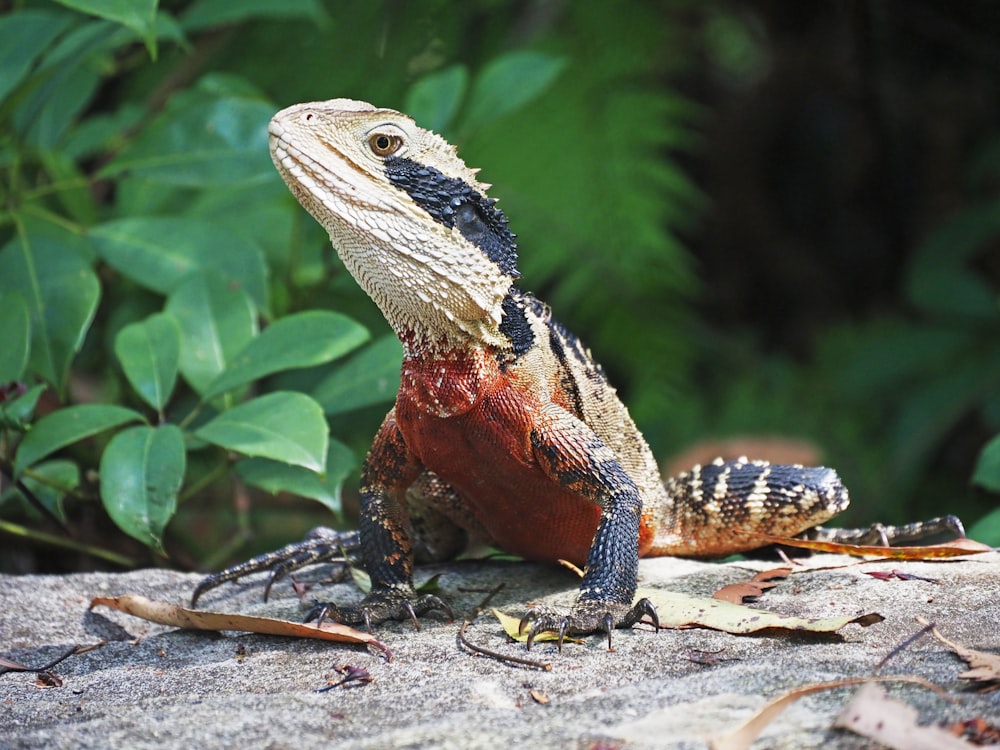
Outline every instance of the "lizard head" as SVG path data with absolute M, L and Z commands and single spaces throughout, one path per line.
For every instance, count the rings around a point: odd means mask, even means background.
M 347 98 L 291 106 L 274 115 L 269 128 L 272 159 L 287 185 L 301 204 L 324 226 L 346 267 L 375 302 L 400 336 L 421 339 L 469 339 L 489 345 L 504 346 L 507 340 L 500 332 L 504 302 L 517 275 L 515 241 L 504 216 L 486 196 L 487 188 L 442 137 L 419 127 L 406 115 Z

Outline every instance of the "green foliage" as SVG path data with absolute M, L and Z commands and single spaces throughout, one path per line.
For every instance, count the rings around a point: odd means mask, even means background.
M 716 370 L 701 385 L 714 399 L 694 400 L 674 410 L 676 428 L 690 441 L 707 430 L 722 434 L 779 434 L 800 436 L 826 448 L 826 459 L 842 473 L 855 501 L 849 513 L 855 522 L 903 522 L 955 512 L 970 522 L 993 506 L 985 492 L 1000 492 L 1000 437 L 987 438 L 1000 432 L 1000 301 L 986 271 L 1000 235 L 1000 204 L 990 191 L 971 188 L 968 206 L 937 227 L 914 251 L 902 276 L 907 308 L 862 320 L 840 323 L 825 330 L 808 362 L 797 362 L 779 355 L 761 356 L 753 342 L 724 338 L 709 352 Z M 992 543 L 1000 542 L 996 512 L 971 528 L 973 537 Z M 957 453 L 962 459 L 955 477 L 944 476 L 932 467 Z M 985 166 L 974 161 L 969 173 L 982 174 Z
M 395 37 L 386 46 L 315 67 L 299 59 L 313 44 L 359 50 L 357 38 L 377 39 L 385 31 L 379 7 L 326 8 L 314 0 L 237 2 L 201 0 L 158 8 L 156 1 L 70 0 L 14 11 L 0 20 L 0 174 L 4 208 L 0 216 L 0 322 L 6 334 L 0 357 L 0 472 L 13 483 L 0 498 L 5 516 L 30 515 L 31 505 L 72 524 L 73 508 L 98 496 L 106 514 L 122 531 L 161 554 L 169 547 L 168 525 L 186 501 L 210 502 L 209 492 L 236 493 L 242 485 L 315 499 L 339 514 L 342 485 L 399 385 L 400 344 L 331 254 L 328 243 L 280 182 L 268 158 L 266 123 L 278 106 L 262 91 L 274 70 L 296 70 L 295 86 L 317 76 L 319 96 L 341 95 L 355 80 L 367 82 L 363 98 L 409 110 L 418 120 L 457 141 L 475 141 L 565 83 L 576 48 L 556 50 L 559 31 L 548 28 L 549 44 L 511 50 L 498 36 L 470 56 L 462 27 L 477 22 L 477 5 L 447 12 L 443 47 L 412 35 Z M 189 57 L 206 30 L 236 43 L 222 57 L 232 64 L 190 72 L 206 58 Z M 658 111 L 648 145 L 664 146 L 665 102 L 650 89 L 621 118 Z M 570 264 L 583 236 L 571 222 L 557 228 L 574 236 L 548 265 Z M 577 96 L 591 96 L 610 79 L 597 66 L 580 79 Z M 665 174 L 643 165 L 658 187 L 642 192 L 660 219 Z M 607 185 L 579 185 L 581 213 L 601 203 Z M 380 92 L 370 65 L 395 66 L 394 87 Z M 574 281 L 581 291 L 605 269 L 595 266 Z M 632 183 L 634 163 L 611 178 L 619 188 Z M 648 233 L 650 253 L 680 254 Z M 290 101 L 307 99 L 289 88 L 287 75 L 275 89 Z M 617 133 L 601 133 L 594 150 L 619 141 Z M 542 287 L 559 278 L 552 272 L 535 276 Z M 541 265 L 545 247 L 524 255 Z M 400 9 L 418 21 L 428 9 Z M 581 156 L 563 149 L 563 160 L 574 164 Z M 178 88 L 172 70 L 191 82 Z
M 184 480 L 186 461 L 184 437 L 180 428 L 171 424 L 162 424 L 155 427 L 145 425 L 129 428 L 116 434 L 104 450 L 100 464 L 100 489 L 105 508 L 118 527 L 145 544 L 163 552 L 162 540 L 164 528 L 175 512 L 178 494 Z
M 308 393 L 274 387 L 274 376 L 309 372 L 306 391 L 321 383 L 325 408 L 336 414 L 392 400 L 394 393 L 384 372 L 392 359 L 398 372 L 399 349 L 380 345 L 361 349 L 359 363 L 379 366 L 380 387 L 359 389 L 356 375 L 330 364 L 365 345 L 369 331 L 345 315 L 322 309 L 297 311 L 293 301 L 310 296 L 298 285 L 298 258 L 289 240 L 298 210 L 268 160 L 266 122 L 276 109 L 250 84 L 232 76 L 205 75 L 193 87 L 172 93 L 162 108 L 143 110 L 142 99 L 126 98 L 110 109 L 93 105 L 101 83 L 124 78 L 136 63 L 136 34 L 152 56 L 158 38 L 187 43 L 174 20 L 147 4 L 97 0 L 62 4 L 102 20 L 56 9 L 16 11 L 0 20 L 0 98 L 0 164 L 4 211 L 0 215 L 0 322 L 6 334 L 0 353 L 0 470 L 11 483 L 2 500 L 20 497 L 66 523 L 66 501 L 82 502 L 97 489 L 105 511 L 122 531 L 163 554 L 164 531 L 186 495 L 227 476 L 272 493 L 289 492 L 316 499 L 340 513 L 340 486 L 357 462 L 351 449 L 330 437 L 323 406 Z M 189 28 L 256 17 L 317 17 L 315 2 L 233 4 L 204 1 L 191 7 Z M 255 202 L 267 204 L 260 213 L 271 231 L 249 232 L 246 212 Z M 275 304 L 275 268 L 290 282 Z M 79 404 L 82 379 L 97 386 Z M 219 193 L 242 198 L 227 205 L 216 198 Z

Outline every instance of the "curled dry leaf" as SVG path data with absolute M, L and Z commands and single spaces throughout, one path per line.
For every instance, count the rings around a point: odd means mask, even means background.
M 1000 655 L 968 648 L 947 639 L 933 626 L 926 620 L 918 617 L 917 621 L 922 625 L 929 626 L 932 634 L 941 642 L 947 646 L 957 655 L 966 662 L 971 669 L 959 675 L 959 678 L 987 683 L 1000 682 Z
M 759 572 L 751 580 L 755 582 L 768 582 L 778 580 L 782 580 L 789 577 L 792 573 L 793 569 L 789 567 L 781 567 Z
M 126 595 L 115 597 L 95 597 L 89 607 L 106 606 L 160 624 L 188 629 L 217 631 L 222 630 L 242 631 L 273 635 L 328 640 L 369 645 L 382 652 L 388 661 L 392 659 L 391 652 L 380 642 L 371 635 L 337 623 L 300 623 L 271 618 L 190 609 L 176 605 L 135 595 Z
M 967 538 L 960 538 L 943 544 L 916 546 L 887 547 L 879 545 L 857 545 L 833 542 L 800 539 L 767 535 L 759 535 L 762 543 L 840 554 L 865 557 L 873 556 L 886 559 L 903 560 L 918 560 L 941 559 L 992 551 L 992 547 Z
M 729 602 L 735 604 L 742 604 L 745 600 L 761 596 L 766 589 L 773 588 L 776 584 L 772 583 L 751 581 L 726 585 L 719 589 L 714 593 L 712 598 L 722 601 Z
M 63 686 L 63 679 L 57 674 L 48 670 L 37 673 L 36 679 L 36 686 L 40 688 L 59 688 Z
M 759 597 L 767 590 L 773 588 L 777 585 L 776 581 L 785 579 L 792 573 L 791 568 L 778 568 L 757 573 L 750 581 L 732 584 L 722 587 L 713 594 L 713 598 L 737 604 L 743 603 L 746 599 Z
M 532 699 L 536 702 L 542 705 L 548 705 L 550 702 L 550 700 L 545 692 L 537 689 L 531 689 L 529 693 Z
M 970 750 L 973 746 L 944 729 L 936 726 L 919 724 L 917 710 L 907 704 L 889 697 L 878 684 L 868 684 L 859 689 L 834 722 L 834 727 L 848 730 L 896 750 Z
M 790 705 L 801 698 L 815 693 L 874 682 L 905 682 L 919 684 L 943 695 L 942 689 L 922 678 L 914 676 L 892 676 L 883 678 L 854 678 L 807 685 L 789 691 L 770 701 L 742 724 L 729 733 L 708 738 L 709 750 L 748 750 L 759 734 Z

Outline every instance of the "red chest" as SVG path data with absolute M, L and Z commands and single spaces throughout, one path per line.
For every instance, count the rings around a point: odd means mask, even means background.
M 596 505 L 562 487 L 543 472 L 534 459 L 531 438 L 541 388 L 502 371 L 493 357 L 457 353 L 438 357 L 404 360 L 400 388 L 395 409 L 396 421 L 409 450 L 428 468 L 450 484 L 501 549 L 535 560 L 549 562 L 564 559 L 583 566 L 601 515 Z

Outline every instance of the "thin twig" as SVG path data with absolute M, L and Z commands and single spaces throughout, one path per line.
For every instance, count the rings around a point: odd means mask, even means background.
M 527 658 L 518 657 L 500 653 L 472 643 L 466 636 L 466 630 L 485 608 L 496 594 L 502 590 L 505 584 L 501 583 L 488 592 L 487 596 L 481 601 L 465 619 L 458 633 L 457 639 L 460 644 L 475 654 L 489 657 L 504 663 L 548 671 L 552 671 L 552 663 Z
M 912 635 L 907 638 L 895 647 L 875 666 L 874 671 L 882 669 L 888 662 L 902 651 L 907 648 L 922 637 L 933 630 L 935 626 L 933 623 L 929 623 Z
M 96 643 L 88 645 L 75 645 L 64 653 L 43 666 L 33 668 L 11 662 L 5 659 L 0 666 L 0 674 L 8 672 L 22 672 L 39 673 L 47 671 L 69 657 L 75 655 L 82 654 L 105 645 L 106 641 L 100 641 Z

